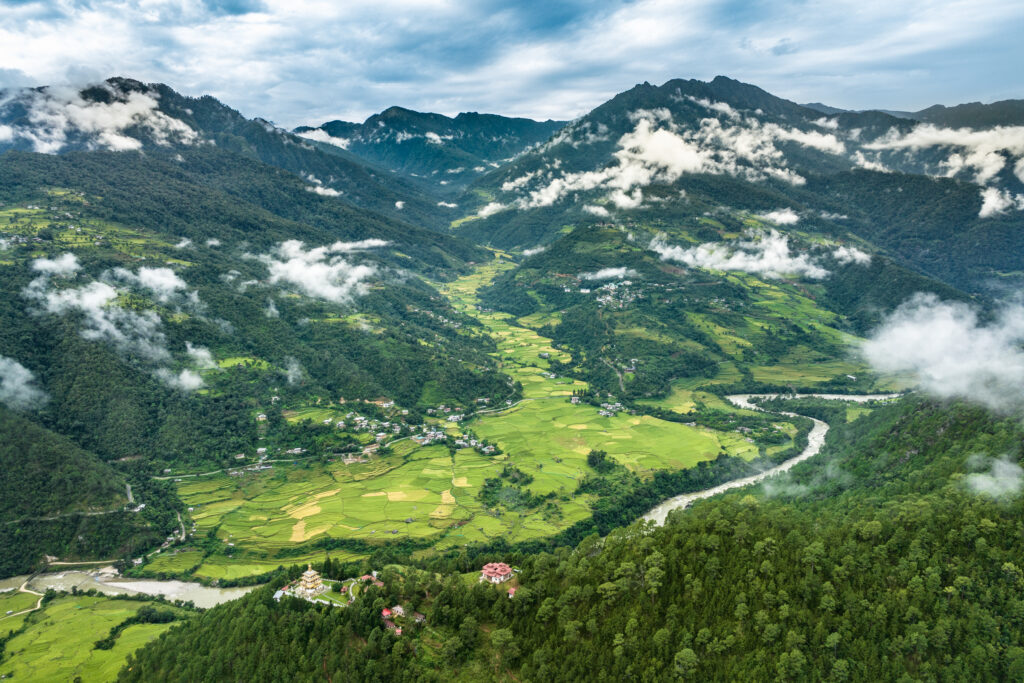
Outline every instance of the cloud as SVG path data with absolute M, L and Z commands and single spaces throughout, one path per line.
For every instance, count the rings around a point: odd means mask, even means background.
M 335 253 L 349 253 L 384 247 L 390 245 L 389 241 L 377 238 L 369 238 L 361 240 L 348 242 L 339 241 L 334 243 L 329 247 L 329 251 Z
M 974 456 L 968 461 L 969 466 L 978 467 L 988 466 L 988 472 L 978 472 L 969 474 L 964 478 L 964 482 L 970 490 L 977 494 L 992 498 L 1006 498 L 1015 497 L 1019 494 L 1024 483 L 1024 471 L 1018 463 L 1005 456 L 995 459 L 990 459 L 983 456 Z
M 144 139 L 159 145 L 175 143 L 190 144 L 198 140 L 196 132 L 185 123 L 160 111 L 156 92 L 123 92 L 105 82 L 91 87 L 106 91 L 103 99 L 86 99 L 76 87 L 49 87 L 16 91 L 14 96 L 0 103 L 0 116 L 14 116 L 14 124 L 8 126 L 8 139 L 25 141 L 37 153 L 58 153 L 71 144 L 79 144 L 89 149 L 128 151 L 141 149 Z
M 322 196 L 335 197 L 341 196 L 342 192 L 320 185 L 306 186 L 306 190 Z
M 947 176 L 954 177 L 962 171 L 973 172 L 973 181 L 979 184 L 987 184 L 1005 167 L 1008 156 L 1024 159 L 1024 126 L 998 126 L 990 129 L 980 130 L 965 128 L 956 129 L 940 127 L 932 124 L 920 124 L 907 133 L 903 133 L 893 128 L 883 137 L 864 146 L 869 150 L 919 150 L 933 148 L 947 148 L 951 150 L 949 155 L 941 164 Z M 1018 173 L 1018 178 L 1024 183 L 1024 174 Z
M 193 244 L 192 240 L 188 238 L 182 238 L 179 242 L 174 245 L 174 248 L 181 249 L 190 248 Z
M 399 210 L 400 210 L 404 209 L 405 203 L 404 201 L 399 200 L 394 203 L 395 208 Z
M 185 392 L 191 392 L 201 388 L 205 385 L 202 378 L 195 370 L 184 369 L 177 373 L 175 373 L 166 368 L 160 368 L 155 371 L 155 375 L 165 383 L 169 387 Z
M 839 262 L 843 264 L 855 263 L 861 265 L 868 265 L 871 261 L 871 256 L 867 253 L 855 247 L 849 246 L 839 246 L 832 251 L 832 256 Z
M 546 250 L 546 246 L 542 245 L 522 250 L 522 255 L 528 257 L 544 252 Z
M 285 370 L 288 383 L 294 385 L 302 380 L 304 373 L 303 369 L 298 360 L 293 357 L 286 357 L 286 366 Z
M 479 210 L 476 215 L 481 218 L 486 218 L 508 208 L 508 207 L 501 203 L 497 202 L 490 202 Z
M 41 404 L 47 400 L 47 396 L 44 391 L 35 386 L 35 378 L 32 372 L 13 359 L 0 354 L 0 402 L 12 409 L 21 410 L 32 408 Z
M 792 208 L 784 208 L 762 214 L 758 214 L 760 218 L 770 221 L 779 225 L 794 225 L 800 220 L 799 216 Z
M 222 242 L 216 238 L 212 238 L 205 242 L 206 246 L 211 247 L 216 247 L 221 246 Z
M 753 239 L 726 243 L 707 243 L 687 248 L 668 245 L 661 236 L 652 240 L 648 248 L 657 253 L 663 260 L 680 262 L 692 267 L 724 271 L 741 271 L 778 279 L 792 274 L 812 279 L 820 279 L 828 276 L 829 272 L 814 262 L 808 254 L 793 254 L 790 249 L 788 237 L 772 230 L 768 233 L 755 234 Z
M 458 204 L 454 203 L 441 201 L 437 203 L 437 206 L 447 208 L 457 208 Z
M 724 121 L 718 117 L 701 119 L 695 127 L 688 123 L 677 124 L 668 109 L 636 110 L 628 114 L 636 127 L 619 138 L 611 163 L 601 169 L 557 174 L 552 168 L 542 174 L 537 170 L 502 184 L 503 192 L 521 194 L 512 202 L 516 208 L 525 209 L 550 206 L 574 194 L 598 190 L 607 191 L 607 199 L 621 209 L 640 208 L 643 197 L 642 188 L 655 183 L 671 184 L 684 175 L 705 173 L 741 177 L 750 181 L 779 180 L 796 185 L 805 184 L 805 179 L 786 167 L 785 154 L 776 144 L 788 142 L 836 155 L 845 153 L 845 145 L 832 134 L 787 128 L 774 123 L 763 123 L 753 117 L 743 117 L 725 103 L 700 102 L 718 112 L 729 112 Z M 560 137 L 575 144 L 573 137 L 580 128 L 564 130 Z M 493 203 L 497 210 L 506 208 L 503 204 Z
M 210 370 L 219 368 L 208 348 L 200 346 L 193 346 L 191 342 L 186 342 L 186 347 L 187 353 L 196 368 L 202 370 Z
M 76 272 L 80 269 L 80 265 L 76 255 L 72 253 L 65 253 L 54 259 L 41 258 L 33 260 L 32 269 L 45 275 L 60 276 L 64 277 Z
M 280 314 L 273 299 L 268 297 L 267 301 L 267 305 L 264 311 L 265 317 L 270 318 L 279 318 Z
M 583 211 L 598 217 L 609 217 L 610 213 L 605 207 L 591 204 L 583 205 Z
M 105 75 L 116 72 L 172 83 L 196 95 L 212 93 L 239 109 L 293 125 L 339 118 L 356 120 L 395 104 L 423 111 L 481 111 L 569 120 L 639 82 L 658 82 L 688 74 L 705 79 L 720 73 L 739 75 L 793 101 L 820 100 L 852 109 L 879 107 L 913 109 L 939 101 L 1015 96 L 1002 65 L 1021 62 L 1018 42 L 1020 11 L 1015 3 L 912 0 L 900 3 L 826 3 L 807 11 L 807 4 L 790 0 L 745 6 L 742 12 L 727 3 L 666 4 L 664 0 L 594 3 L 452 3 L 387 0 L 383 2 L 305 3 L 122 2 L 115 0 L 82 2 L 9 2 L 0 5 L 0 84 L 49 83 L 65 80 L 69 63 Z
M 351 143 L 349 139 L 333 137 L 323 130 L 319 128 L 315 128 L 307 131 L 296 133 L 298 136 L 315 141 L 333 145 L 347 150 Z
M 582 279 L 589 280 L 623 279 L 627 277 L 635 277 L 639 274 L 634 269 L 623 267 L 609 267 L 593 272 L 580 273 L 578 277 Z
M 123 268 L 118 267 L 110 271 L 112 276 L 117 279 L 150 291 L 158 302 L 167 303 L 176 297 L 187 289 L 187 283 L 169 268 L 163 267 L 154 268 L 146 267 L 139 268 L 138 273 L 134 274 Z
M 1013 195 L 1010 191 L 1000 189 L 993 187 L 986 187 L 981 190 L 982 204 L 978 214 L 980 218 L 987 218 L 1007 213 L 1011 209 L 1024 210 L 1024 195 L 1020 194 Z
M 256 257 L 268 267 L 270 284 L 290 284 L 307 296 L 337 303 L 350 303 L 354 297 L 365 294 L 368 290 L 366 281 L 378 273 L 377 266 L 369 264 L 352 264 L 340 255 L 331 256 L 332 253 L 349 253 L 355 250 L 384 246 L 383 240 L 365 240 L 358 242 L 339 242 L 329 247 L 322 247 L 305 250 L 302 241 L 290 240 L 280 244 L 272 253 Z
M 930 294 L 918 294 L 894 311 L 862 346 L 862 353 L 874 369 L 880 372 L 912 375 L 925 391 L 940 398 L 959 398 L 979 403 L 999 412 L 1010 412 L 1024 408 L 1024 309 L 1020 304 L 1007 305 L 993 322 L 982 323 L 973 309 L 963 303 L 945 302 Z

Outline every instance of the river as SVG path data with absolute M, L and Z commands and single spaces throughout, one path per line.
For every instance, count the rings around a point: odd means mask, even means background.
M 197 607 L 207 608 L 241 597 L 255 588 L 254 586 L 227 588 L 219 588 L 207 587 L 197 583 L 174 580 L 163 581 L 144 579 L 132 579 L 99 572 L 67 571 L 40 574 L 35 576 L 26 587 L 43 593 L 48 587 L 61 591 L 70 591 L 75 586 L 81 591 L 93 589 L 108 595 L 125 594 L 148 595 L 161 595 L 170 600 L 192 601 Z M 7 588 L 18 588 L 29 576 L 20 576 L 0 580 L 0 590 Z
M 729 481 L 708 489 L 680 495 L 664 501 L 644 515 L 643 520 L 651 520 L 659 525 L 663 525 L 669 512 L 673 510 L 686 508 L 695 501 L 711 497 L 732 489 L 755 484 L 775 475 L 787 471 L 795 465 L 816 455 L 822 448 L 829 428 L 828 424 L 817 419 L 804 416 L 812 420 L 813 426 L 808 435 L 808 442 L 806 448 L 796 456 L 762 472 L 746 477 Z M 839 394 L 738 394 L 725 397 L 740 409 L 761 410 L 757 405 L 751 403 L 751 399 L 796 398 L 818 398 L 861 403 L 898 397 L 900 394 L 845 395 Z M 793 417 L 799 416 L 795 413 L 783 412 L 781 414 Z

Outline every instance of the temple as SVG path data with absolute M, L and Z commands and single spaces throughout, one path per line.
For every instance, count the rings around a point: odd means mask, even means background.
M 296 595 L 310 599 L 324 592 L 327 588 L 322 583 L 321 578 L 318 572 L 312 569 L 311 563 L 303 574 L 298 584 L 294 589 Z
M 512 577 L 512 570 L 510 566 L 502 562 L 496 563 L 489 563 L 484 566 L 481 571 L 480 582 L 501 583 Z

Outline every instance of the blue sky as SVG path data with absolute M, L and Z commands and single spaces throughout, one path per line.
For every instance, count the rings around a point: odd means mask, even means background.
M 0 0 L 0 86 L 78 83 L 118 75 L 163 82 L 189 95 L 211 94 L 249 116 L 262 116 L 287 127 L 337 118 L 360 120 L 391 105 L 438 112 L 481 111 L 539 118 L 574 118 L 638 82 L 729 75 L 798 102 L 817 101 L 848 108 L 919 109 L 932 104 L 1024 98 L 1024 2 L 973 0 L 692 0 L 457 2 L 439 0 L 91 0 Z

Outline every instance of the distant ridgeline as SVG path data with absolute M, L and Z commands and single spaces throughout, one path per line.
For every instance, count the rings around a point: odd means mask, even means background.
M 479 570 L 458 553 L 417 563 L 427 575 L 411 567 L 392 567 L 382 574 L 384 588 L 372 588 L 351 608 L 315 607 L 303 601 L 272 602 L 270 595 L 285 577 L 243 599 L 214 608 L 132 655 L 119 680 L 187 680 L 208 675 L 259 680 L 310 678 L 326 674 L 334 680 L 624 680 L 898 680 L 902 679 L 1015 680 L 1024 675 L 1021 621 L 1007 616 L 1020 613 L 1024 555 L 1019 543 L 1021 502 L 997 498 L 997 468 L 979 452 L 1018 458 L 1023 435 L 1016 419 L 997 419 L 976 408 L 908 400 L 847 423 L 845 408 L 805 403 L 798 408 L 827 418 L 833 426 L 825 452 L 794 469 L 792 479 L 701 502 L 656 530 L 636 525 L 551 553 L 510 553 L 504 557 L 520 571 L 514 599 L 502 589 L 474 580 Z M 430 628 L 393 635 L 381 623 L 379 608 L 403 602 L 424 613 Z M 340 576 L 359 567 L 328 568 Z M 459 572 L 473 572 L 470 586 Z

